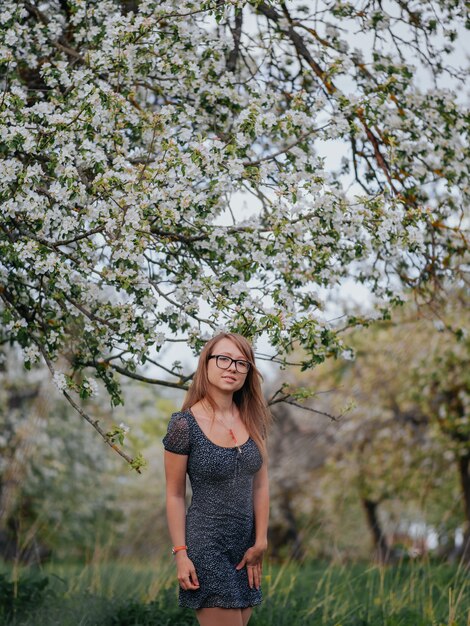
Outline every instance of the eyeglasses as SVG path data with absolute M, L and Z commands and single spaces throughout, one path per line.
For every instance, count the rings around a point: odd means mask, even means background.
M 233 359 L 225 355 L 211 355 L 208 360 L 215 358 L 216 360 L 216 366 L 221 369 L 226 370 L 231 367 L 232 363 L 235 363 L 235 368 L 237 372 L 245 374 L 250 370 L 251 364 L 250 362 L 243 360 L 239 360 Z

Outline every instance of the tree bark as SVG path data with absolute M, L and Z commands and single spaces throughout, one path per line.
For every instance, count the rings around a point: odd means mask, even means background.
M 391 552 L 379 521 L 378 514 L 378 507 L 379 503 L 364 497 L 361 497 L 361 502 L 365 512 L 368 527 L 371 533 L 373 542 L 375 559 L 381 563 L 386 563 L 390 560 Z
M 35 441 L 39 426 L 39 421 L 50 412 L 50 393 L 47 387 L 47 382 L 30 388 L 9 389 L 8 410 L 19 410 L 27 415 L 25 422 L 17 428 L 14 440 L 10 443 L 10 458 L 0 479 L 0 556 L 6 560 L 13 560 L 18 559 L 23 562 L 28 562 L 39 554 L 39 548 L 34 536 L 22 537 L 19 533 L 20 526 L 17 518 L 19 511 L 23 483 L 29 463 L 36 449 Z
M 460 456 L 458 461 L 459 473 L 464 505 L 465 523 L 464 536 L 462 548 L 462 560 L 470 565 L 470 452 L 469 452 L 463 456 Z
M 34 453 L 35 447 L 35 438 L 38 428 L 38 420 L 48 413 L 49 405 L 49 395 L 44 382 L 41 388 L 36 388 L 33 394 L 26 395 L 21 393 L 17 396 L 13 391 L 10 403 L 12 407 L 28 403 L 34 398 L 31 408 L 27 409 L 28 419 L 22 426 L 17 429 L 10 460 L 1 479 L 0 490 L 0 530 L 6 530 L 8 522 L 14 510 L 20 493 L 23 480 L 31 457 Z
M 282 513 L 287 526 L 286 533 L 286 540 L 291 546 L 291 558 L 298 561 L 303 560 L 304 556 L 305 556 L 301 538 L 298 528 L 298 524 L 291 505 L 291 496 L 288 492 L 283 494 L 281 506 Z

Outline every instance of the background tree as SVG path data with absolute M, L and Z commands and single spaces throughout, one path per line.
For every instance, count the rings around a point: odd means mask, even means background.
M 79 559 L 91 554 L 100 542 L 105 543 L 114 535 L 118 535 L 119 526 L 122 522 L 122 511 L 113 480 L 118 465 L 113 458 L 103 454 L 102 446 L 84 422 L 77 424 L 77 417 L 59 392 L 49 388 L 49 374 L 45 366 L 26 373 L 18 349 L 9 349 L 0 374 L 1 401 L 0 412 L 0 557 L 18 562 L 38 563 L 50 557 Z M 90 408 L 95 415 L 112 426 L 111 410 L 95 402 Z
M 468 204 L 468 117 L 457 96 L 467 74 L 448 60 L 465 22 L 465 2 L 391 2 L 385 10 L 381 2 L 321 2 L 312 7 L 295 2 L 185 0 L 180 2 L 102 0 L 98 2 L 5 0 L 1 11 L 0 76 L 2 83 L 0 145 L 3 171 L 0 183 L 2 209 L 0 247 L 1 342 L 19 343 L 28 367 L 42 358 L 68 401 L 138 470 L 143 459 L 126 455 L 79 403 L 94 392 L 93 376 L 103 381 L 115 405 L 123 400 L 115 372 L 151 383 L 184 388 L 192 375 L 162 358 L 162 348 L 183 340 L 197 350 L 212 332 L 224 326 L 254 337 L 264 332 L 274 348 L 268 358 L 285 365 L 295 342 L 304 348 L 304 369 L 344 350 L 341 334 L 323 318 L 320 288 L 331 288 L 350 277 L 367 285 L 379 298 L 378 310 L 386 311 L 399 299 L 403 282 L 427 293 L 438 288 L 443 279 L 460 274 L 467 245 L 463 210 Z M 343 165 L 326 168 L 324 145 L 333 142 Z M 248 216 L 235 202 L 245 192 L 254 209 Z M 68 355 L 64 367 L 55 363 L 59 355 Z M 361 323 L 352 317 L 345 325 Z
M 155 390 L 144 384 L 124 378 L 122 387 L 126 402 L 125 412 L 120 406 L 112 408 L 103 403 L 104 387 L 100 385 L 98 396 L 84 401 L 85 408 L 97 417 L 105 430 L 117 429 L 126 434 L 130 445 L 140 447 L 149 459 L 147 473 L 139 477 L 133 472 L 124 472 L 118 458 L 105 454 L 101 443 L 55 388 L 49 389 L 49 373 L 44 366 L 25 373 L 21 356 L 17 349 L 9 349 L 0 376 L 1 401 L 0 406 L 0 558 L 17 562 L 41 562 L 51 557 L 56 561 L 87 561 L 102 557 L 136 559 L 151 555 L 159 555 L 162 534 L 167 532 L 165 521 L 163 459 L 161 442 L 169 415 L 177 407 L 173 400 L 155 394 Z
M 322 498 L 317 491 L 318 481 L 317 476 L 321 471 L 329 454 L 332 441 L 332 435 L 324 419 L 312 420 L 311 415 L 279 402 L 273 409 L 274 422 L 269 436 L 270 494 L 271 501 L 269 535 L 270 555 L 275 558 L 287 555 L 294 560 L 301 560 L 308 556 L 308 538 L 312 533 L 312 527 L 318 527 L 318 502 Z
M 338 551 L 343 552 L 352 535 L 345 529 L 345 542 L 341 543 L 341 523 L 361 512 L 352 499 L 358 498 L 373 543 L 375 558 L 385 562 L 400 554 L 392 545 L 399 535 L 415 534 L 418 527 L 425 538 L 432 532 L 438 538 L 440 552 L 455 553 L 453 543 L 456 531 L 467 528 L 466 462 L 468 444 L 467 375 L 467 347 L 464 339 L 467 303 L 465 292 L 455 290 L 449 299 L 431 307 L 418 306 L 411 300 L 389 321 L 377 322 L 366 332 L 352 332 L 347 343 L 355 350 L 344 358 L 320 365 L 313 371 L 291 377 L 293 387 L 301 385 L 314 388 L 316 392 L 313 410 L 323 410 L 323 415 L 312 416 L 306 430 L 311 437 L 319 428 L 321 446 L 309 442 L 306 434 L 303 449 L 297 448 L 297 458 L 291 459 L 290 476 L 296 476 L 300 462 L 319 462 L 320 471 L 307 482 L 312 492 L 312 502 L 322 492 L 320 509 L 323 518 L 338 518 L 339 526 L 333 534 L 338 538 Z M 325 415 L 340 415 L 349 403 L 351 409 L 340 419 L 325 425 Z M 458 470 L 451 464 L 454 459 Z
M 440 337 L 426 358 L 417 363 L 413 372 L 416 397 L 425 412 L 426 410 L 445 438 L 450 458 L 454 460 L 457 468 L 461 490 L 462 506 L 465 521 L 463 537 L 462 553 L 465 560 L 470 563 L 470 380 L 469 365 L 470 343 L 468 331 L 468 290 L 456 290 L 453 299 L 446 302 L 444 313 L 437 325 Z

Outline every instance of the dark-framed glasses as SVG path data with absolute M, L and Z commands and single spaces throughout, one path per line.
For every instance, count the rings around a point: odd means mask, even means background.
M 233 359 L 231 357 L 224 355 L 211 355 L 208 360 L 215 358 L 216 360 L 216 366 L 221 369 L 225 370 L 231 367 L 233 362 L 235 364 L 235 368 L 237 372 L 245 374 L 250 370 L 251 365 L 250 361 Z

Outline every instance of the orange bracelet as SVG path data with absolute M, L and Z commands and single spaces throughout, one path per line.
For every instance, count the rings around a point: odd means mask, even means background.
M 176 553 L 177 552 L 183 550 L 187 550 L 187 546 L 185 545 L 181 546 L 173 546 L 172 549 L 172 554 L 175 555 Z

